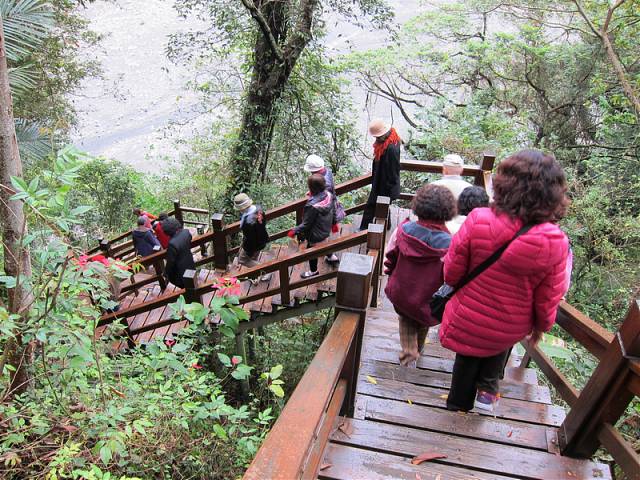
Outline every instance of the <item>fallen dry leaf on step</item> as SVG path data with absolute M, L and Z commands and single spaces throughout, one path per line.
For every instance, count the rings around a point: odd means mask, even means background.
M 407 399 L 407 401 L 409 405 L 413 405 L 413 401 L 412 403 L 411 399 Z
M 510 437 L 512 436 L 513 432 L 514 431 L 509 431 L 507 435 L 507 437 L 511 438 Z
M 322 471 L 329 468 L 333 466 L 332 464 L 326 463 L 328 464 L 323 464 L 321 465 L 319 470 Z
M 448 394 L 442 394 L 444 395 L 440 395 L 439 398 L 446 400 L 448 398 Z
M 349 423 L 344 422 L 339 425 L 338 429 L 350 438 L 353 432 L 353 426 Z
M 367 374 L 366 378 L 368 382 L 372 384 L 377 385 L 377 383 L 378 383 L 376 379 L 368 375 Z
M 423 462 L 432 460 L 436 459 L 447 458 L 447 456 L 443 454 L 439 453 L 431 452 L 426 452 L 414 457 L 410 462 L 414 465 L 418 465 L 422 463 Z
M 422 478 L 417 472 L 415 475 L 416 480 L 422 480 Z

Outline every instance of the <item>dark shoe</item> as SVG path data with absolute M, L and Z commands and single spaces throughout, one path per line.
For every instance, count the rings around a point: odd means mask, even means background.
M 336 254 L 333 254 L 325 256 L 325 261 L 328 263 L 332 264 L 339 263 L 339 259 Z

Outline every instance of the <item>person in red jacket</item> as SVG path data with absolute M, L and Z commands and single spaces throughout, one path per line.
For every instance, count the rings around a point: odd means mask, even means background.
M 511 347 L 526 337 L 535 345 L 543 333 L 550 330 L 555 320 L 557 307 L 565 292 L 568 239 L 557 223 L 566 213 L 568 204 L 566 179 L 561 167 L 552 155 L 533 150 L 524 150 L 502 161 L 493 180 L 494 204 L 489 208 L 475 208 L 454 237 L 444 261 L 444 281 L 454 286 L 478 265 L 511 239 L 525 224 L 534 226 L 514 240 L 495 263 L 455 293 L 446 306 L 439 334 L 443 346 L 456 352 L 451 387 L 447 401 L 447 409 L 467 411 L 474 407 L 494 411 L 499 399 L 498 381 L 501 377 Z
M 419 357 L 425 342 L 429 327 L 436 325 L 439 321 L 432 316 L 429 301 L 433 294 L 443 284 L 442 258 L 446 253 L 452 237 L 444 224 L 456 214 L 455 200 L 450 190 L 444 186 L 432 185 L 424 185 L 417 192 L 412 205 L 413 212 L 419 219 L 414 222 L 408 218 L 393 232 L 388 245 L 385 262 L 385 273 L 389 276 L 385 292 L 399 317 L 401 353 L 399 358 L 401 365 L 414 365 Z
M 168 215 L 165 213 L 160 213 L 157 221 L 153 222 L 153 229 L 160 244 L 163 249 L 167 249 L 168 245 L 169 245 L 170 237 L 164 232 L 163 223 L 168 219 Z

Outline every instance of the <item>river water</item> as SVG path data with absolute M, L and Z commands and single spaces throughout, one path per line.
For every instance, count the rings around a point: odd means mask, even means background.
M 83 51 L 82 55 L 100 61 L 103 71 L 102 78 L 87 80 L 78 95 L 72 97 L 80 118 L 73 136 L 74 142 L 89 153 L 116 159 L 144 172 L 157 172 L 165 169 L 178 158 L 186 140 L 191 138 L 210 123 L 198 113 L 198 96 L 188 88 L 187 83 L 198 73 L 188 66 L 172 64 L 166 57 L 165 50 L 169 34 L 192 30 L 204 26 L 195 18 L 179 18 L 173 7 L 174 0 L 96 0 L 82 12 L 91 23 L 91 29 L 105 36 L 98 48 Z M 387 39 L 387 34 L 373 29 L 354 27 L 347 22 L 329 20 L 328 33 L 324 41 L 332 54 L 339 55 L 353 51 L 361 51 L 382 46 Z M 366 93 L 354 82 L 351 94 L 356 110 L 355 123 L 364 143 L 371 143 L 366 134 L 368 119 L 378 116 L 393 118 L 402 134 L 406 128 L 396 107 L 386 100 L 367 98 Z M 387 0 L 395 12 L 397 24 L 401 24 L 425 8 L 420 0 Z

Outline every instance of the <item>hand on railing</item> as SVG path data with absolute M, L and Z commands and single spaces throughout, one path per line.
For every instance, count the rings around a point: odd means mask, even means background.
M 525 339 L 530 346 L 534 347 L 539 343 L 543 336 L 544 332 L 539 331 L 537 330 L 533 330 Z

